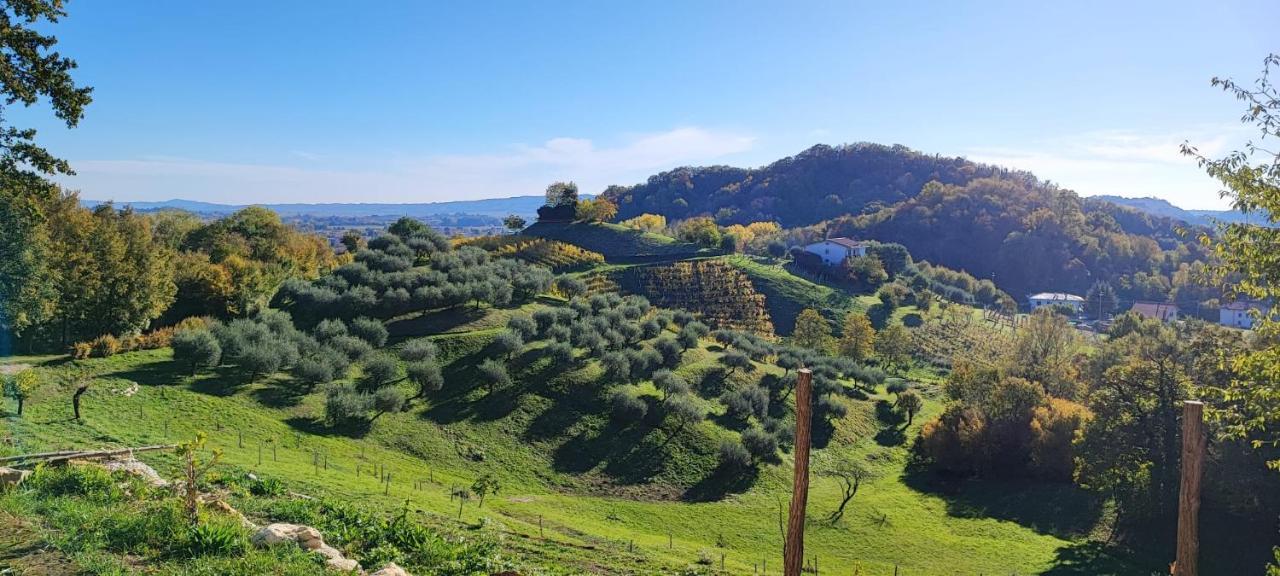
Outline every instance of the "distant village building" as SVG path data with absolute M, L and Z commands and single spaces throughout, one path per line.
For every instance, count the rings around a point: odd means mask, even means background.
M 1130 310 L 1146 318 L 1159 320 L 1163 322 L 1174 322 L 1178 320 L 1179 309 L 1176 305 L 1168 303 L 1144 302 L 1136 302 Z
M 841 237 L 839 238 L 831 238 L 805 246 L 804 250 L 820 257 L 823 263 L 828 266 L 840 266 L 847 258 L 867 256 L 868 243 L 856 241 L 849 238 Z
M 1255 322 L 1254 310 L 1258 311 L 1258 315 L 1266 315 L 1271 313 L 1271 304 L 1264 302 L 1245 300 L 1223 304 L 1220 308 L 1220 324 L 1232 327 L 1246 329 L 1253 329 Z
M 1085 301 L 1082 297 L 1071 294 L 1054 292 L 1054 293 L 1045 292 L 1036 294 L 1029 296 L 1030 307 L 1033 312 L 1042 307 L 1058 305 L 1068 306 L 1074 309 L 1076 313 L 1082 313 Z

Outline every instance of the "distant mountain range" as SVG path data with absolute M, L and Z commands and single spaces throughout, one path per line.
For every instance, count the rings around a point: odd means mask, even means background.
M 1133 198 L 1109 195 L 1093 196 L 1093 198 L 1136 209 L 1152 215 L 1165 217 L 1183 221 L 1193 225 L 1212 226 L 1217 223 L 1234 223 L 1241 222 L 1269 226 L 1265 216 L 1256 214 L 1252 215 L 1246 215 L 1237 211 L 1225 210 L 1187 210 L 1174 205 L 1163 199 L 1148 197 Z
M 538 208 L 545 203 L 544 196 L 518 196 L 516 197 L 460 201 L 397 204 L 387 203 L 310 203 L 260 204 L 285 217 L 298 216 L 326 217 L 405 216 L 421 218 L 432 216 L 463 214 L 488 216 L 500 218 L 514 213 L 532 221 Z M 114 202 L 119 206 L 128 205 L 139 211 L 150 211 L 164 209 L 180 209 L 200 214 L 217 215 L 231 213 L 249 206 L 213 203 L 181 199 L 174 199 L 157 202 Z M 97 200 L 82 200 L 83 205 L 91 207 L 105 202 Z

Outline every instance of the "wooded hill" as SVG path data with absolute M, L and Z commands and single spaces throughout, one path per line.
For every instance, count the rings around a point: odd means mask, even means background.
M 1086 199 L 1025 172 L 972 162 L 963 158 L 924 154 L 905 147 L 863 143 L 835 147 L 819 145 L 761 168 L 745 169 L 723 166 L 681 168 L 658 174 L 638 186 L 608 188 L 603 196 L 617 203 L 620 219 L 653 212 L 674 219 L 710 214 L 722 225 L 770 220 L 801 231 L 789 237 L 797 243 L 829 236 L 851 236 L 904 244 L 916 258 L 962 270 L 981 278 L 994 278 L 1001 288 L 1018 298 L 1039 290 L 1084 292 L 1097 280 L 1109 281 L 1123 300 L 1172 300 L 1191 308 L 1219 296 L 1189 281 L 1194 265 L 1205 257 L 1194 239 L 1199 230 L 1181 230 L 1182 223 L 1099 200 Z

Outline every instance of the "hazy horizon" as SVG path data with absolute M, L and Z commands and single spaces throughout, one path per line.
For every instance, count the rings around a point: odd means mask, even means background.
M 1208 85 L 1212 76 L 1254 79 L 1270 46 L 1280 4 L 1241 0 L 1210 5 L 1193 2 L 1079 3 L 1059 7 L 992 1 L 963 6 L 940 4 L 928 11 L 893 5 L 656 4 L 630 7 L 571 2 L 548 7 L 519 4 L 382 6 L 357 12 L 335 2 L 164 4 L 72 2 L 56 30 L 61 51 L 78 59 L 77 78 L 96 89 L 82 125 L 66 131 L 44 109 L 12 109 L 7 120 L 40 128 L 39 141 L 70 161 L 79 175 L 60 180 L 86 198 L 149 201 L 179 198 L 230 204 L 324 202 L 414 203 L 534 195 L 553 180 L 574 180 L 591 193 L 682 165 L 760 166 L 822 142 L 878 142 L 1025 170 L 1084 195 L 1153 196 L 1187 209 L 1226 207 L 1214 183 L 1177 149 L 1186 140 L 1212 155 L 1236 148 L 1251 134 L 1232 121 L 1240 112 L 1238 102 Z M 1204 33 L 1229 28 L 1230 36 Z

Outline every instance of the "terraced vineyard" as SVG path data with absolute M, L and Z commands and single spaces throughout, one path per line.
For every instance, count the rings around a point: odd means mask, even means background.
M 478 247 L 487 250 L 497 257 L 510 257 L 545 266 L 557 272 L 579 269 L 605 263 L 605 257 L 601 254 L 566 242 L 522 235 L 509 235 L 505 236 L 486 236 L 463 240 L 460 244 Z
M 979 362 L 989 362 L 1012 345 L 1013 330 L 977 318 L 970 309 L 956 307 L 957 312 L 945 314 L 912 330 L 913 345 L 918 356 L 937 366 L 950 367 L 957 356 Z
M 715 327 L 742 330 L 773 336 L 774 329 L 766 303 L 766 297 L 755 289 L 751 281 L 744 273 L 721 260 L 685 260 L 668 266 L 649 266 L 624 269 L 617 275 L 619 285 L 625 290 L 644 295 L 659 306 L 693 311 L 701 314 L 704 321 Z

